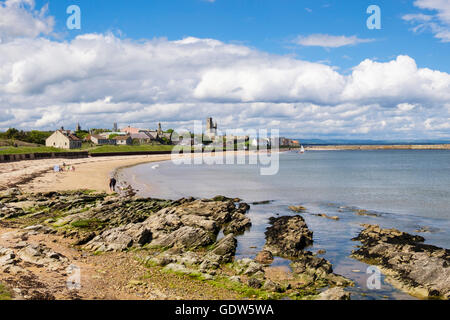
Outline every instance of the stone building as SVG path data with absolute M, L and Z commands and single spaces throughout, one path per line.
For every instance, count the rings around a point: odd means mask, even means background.
M 116 141 L 116 145 L 132 145 L 132 140 L 131 136 L 127 135 L 128 136 L 117 136 L 112 139 Z
M 82 147 L 82 141 L 68 130 L 64 130 L 64 128 L 59 129 L 61 130 L 56 130 L 50 137 L 46 139 L 46 145 L 47 147 L 51 147 L 63 149 L 78 149 Z
M 206 121 L 206 130 L 205 134 L 209 136 L 216 136 L 217 134 L 217 129 L 218 127 L 217 122 L 213 122 L 213 118 L 209 117 Z
M 90 137 L 90 141 L 97 145 L 115 145 L 116 143 L 116 141 L 112 139 L 109 139 L 109 138 L 102 135 L 91 135 Z

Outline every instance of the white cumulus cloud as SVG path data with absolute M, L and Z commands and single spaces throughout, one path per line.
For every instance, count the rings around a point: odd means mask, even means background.
M 338 137 L 365 137 L 386 139 L 436 137 L 450 138 L 450 130 L 446 122 L 450 116 L 450 73 L 419 67 L 413 58 L 403 55 L 382 63 L 369 59 L 356 64 L 350 73 L 343 73 L 329 65 L 301 60 L 292 57 L 266 53 L 243 45 L 229 44 L 213 39 L 200 39 L 192 37 L 171 41 L 162 38 L 138 41 L 118 38 L 110 34 L 83 34 L 69 41 L 59 41 L 32 34 L 22 33 L 0 44 L 0 130 L 10 127 L 52 129 L 62 126 L 69 128 L 80 122 L 83 127 L 111 127 L 115 121 L 121 126 L 155 127 L 160 120 L 165 127 L 192 127 L 192 121 L 212 116 L 218 120 L 220 128 L 280 128 L 282 133 L 294 137 L 320 137 L 331 135 Z M 24 8 L 22 0 L 16 9 L 34 11 L 31 0 Z M 8 3 L 9 8 L 14 7 L 13 1 Z
M 36 10 L 34 0 L 8 0 L 4 1 L 0 1 L 0 42 L 4 42 L 10 39 L 20 37 L 36 37 L 42 34 L 47 35 L 53 31 L 54 22 L 54 18 L 47 15 L 47 6 L 42 7 L 40 10 Z
M 421 9 L 426 10 L 426 14 L 422 13 L 414 14 L 407 14 L 403 16 L 403 20 L 413 23 L 414 25 L 413 31 L 416 32 L 427 30 L 431 31 L 437 39 L 439 39 L 443 42 L 450 42 L 450 0 L 417 0 L 413 2 L 416 7 Z

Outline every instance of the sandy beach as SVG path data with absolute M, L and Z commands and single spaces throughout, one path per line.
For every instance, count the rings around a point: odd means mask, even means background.
M 138 156 L 123 156 L 119 157 L 115 156 L 74 159 L 57 159 L 29 160 L 7 163 L 0 163 L 0 191 L 15 187 L 19 188 L 24 192 L 36 192 L 67 191 L 85 189 L 100 192 L 110 192 L 109 187 L 109 177 L 118 169 L 144 163 L 159 162 L 173 159 L 173 155 L 140 155 Z M 55 165 L 61 166 L 63 165 L 76 167 L 74 171 L 54 172 Z M 244 151 L 238 151 L 235 154 L 249 153 Z M 201 154 L 204 158 L 210 155 Z M 221 153 L 216 153 L 220 156 Z
M 147 155 L 142 156 L 106 157 L 78 159 L 52 159 L 23 161 L 11 163 L 4 163 L 0 164 L 0 190 L 5 190 L 12 187 L 18 187 L 24 191 L 31 192 L 63 191 L 81 189 L 95 190 L 101 192 L 109 192 L 109 177 L 118 168 L 150 162 L 156 162 L 170 160 L 170 155 Z M 64 163 L 68 166 L 74 166 L 76 171 L 54 173 L 53 169 L 56 164 L 60 166 Z

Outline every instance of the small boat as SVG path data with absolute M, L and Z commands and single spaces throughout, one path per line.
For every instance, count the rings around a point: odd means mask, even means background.
M 299 152 L 300 153 L 302 154 L 305 153 L 305 149 L 303 145 L 302 145 Z

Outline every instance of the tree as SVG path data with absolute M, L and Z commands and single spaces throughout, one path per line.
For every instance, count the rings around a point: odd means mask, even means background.
M 9 128 L 6 132 L 6 137 L 9 139 L 16 139 L 19 134 L 19 130 L 18 130 L 14 128 Z

